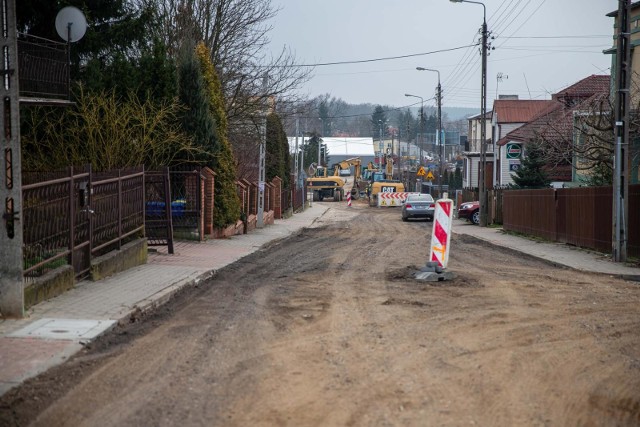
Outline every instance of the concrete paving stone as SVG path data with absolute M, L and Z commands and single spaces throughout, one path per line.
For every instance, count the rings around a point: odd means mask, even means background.
M 33 338 L 0 337 L 0 396 L 26 379 L 37 375 L 61 363 L 84 347 L 76 341 L 64 340 L 52 340 Z
M 589 250 L 555 242 L 548 242 L 536 240 L 507 233 L 502 228 L 479 227 L 462 220 L 454 220 L 452 229 L 453 233 L 470 235 L 499 246 L 509 248 L 542 259 L 582 271 L 594 272 L 624 277 L 635 280 L 640 280 L 640 268 L 636 266 L 613 262 L 609 256 Z M 451 250 L 456 250 L 453 246 Z
M 110 328 L 115 324 L 115 320 L 109 320 L 69 319 L 64 319 L 44 318 L 31 323 L 24 327 L 11 333 L 9 337 L 17 338 L 22 337 L 69 340 L 74 340 L 79 341 L 92 339 Z
M 178 283 L 189 281 L 198 276 L 202 272 L 191 267 L 155 265 L 151 268 L 137 268 L 129 270 L 124 274 L 120 274 L 95 282 L 83 282 L 83 284 L 55 298 L 39 304 L 32 308 L 31 317 L 36 318 L 48 317 L 52 318 L 91 319 L 110 319 L 117 320 L 126 316 L 126 312 L 132 309 L 140 302 L 161 291 Z

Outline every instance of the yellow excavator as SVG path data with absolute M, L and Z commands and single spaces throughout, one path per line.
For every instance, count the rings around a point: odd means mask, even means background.
M 339 175 L 339 170 L 336 168 L 333 175 L 328 175 L 328 168 L 323 166 L 319 166 L 314 163 L 310 165 L 308 173 L 312 176 L 306 179 L 307 188 L 313 192 L 313 201 L 323 201 L 324 198 L 333 198 L 333 201 L 342 201 L 344 197 L 344 188 L 345 182 Z
M 345 170 L 350 169 L 351 166 L 354 166 L 353 184 L 351 190 L 351 195 L 352 199 L 356 200 L 360 197 L 360 192 L 358 187 L 358 183 L 362 181 L 362 171 L 361 158 L 356 157 L 354 158 L 347 159 L 337 163 L 334 166 L 334 176 L 339 176 L 341 170 Z
M 378 194 L 382 192 L 385 193 L 404 192 L 405 190 L 404 184 L 401 181 L 392 179 L 393 177 L 393 158 L 389 154 L 386 158 L 386 165 L 384 170 L 374 170 L 371 174 L 369 181 L 370 182 L 368 191 L 369 197 L 369 205 L 373 207 L 378 205 Z

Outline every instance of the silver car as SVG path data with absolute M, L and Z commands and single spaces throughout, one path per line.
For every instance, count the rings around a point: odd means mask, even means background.
M 410 193 L 403 203 L 402 210 L 402 220 L 407 221 L 411 218 L 423 218 L 428 220 L 426 221 L 433 221 L 435 206 L 435 202 L 433 198 L 430 194 Z

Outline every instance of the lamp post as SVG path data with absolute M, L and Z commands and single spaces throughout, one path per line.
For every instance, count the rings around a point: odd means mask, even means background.
M 440 73 L 438 70 L 421 67 L 415 67 L 419 71 L 429 71 L 436 72 L 438 76 L 437 95 L 436 93 L 437 103 L 438 129 L 436 139 L 436 144 L 439 144 L 440 158 L 439 166 L 440 172 L 438 176 L 438 188 L 441 196 L 442 192 L 442 176 L 444 172 L 444 160 L 445 154 L 444 144 L 442 140 L 442 116 L 441 111 L 442 95 L 440 77 Z
M 486 6 L 482 2 L 467 0 L 449 0 L 454 3 L 469 3 L 478 4 L 483 7 L 482 42 L 482 50 L 481 48 L 482 62 L 481 91 L 481 122 L 480 161 L 479 182 L 480 226 L 485 227 L 487 226 L 488 203 L 485 174 L 486 174 L 486 109 L 487 95 L 486 91 L 487 87 L 487 40 L 488 36 L 486 20 Z
M 423 155 L 423 149 L 424 133 L 423 128 L 424 124 L 424 120 L 423 116 L 424 112 L 424 102 L 423 97 L 415 95 L 409 94 L 405 94 L 406 97 L 412 97 L 419 98 L 421 101 L 420 122 L 420 132 L 421 136 L 419 146 L 420 144 L 420 165 L 422 165 Z

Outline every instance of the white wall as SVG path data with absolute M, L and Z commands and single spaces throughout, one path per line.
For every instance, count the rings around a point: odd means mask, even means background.
M 500 127 L 496 126 L 495 133 L 496 137 L 494 141 L 495 150 L 493 158 L 500 159 L 500 170 L 498 170 L 497 165 L 494 165 L 494 181 L 495 185 L 506 185 L 514 183 L 512 177 L 513 173 L 509 171 L 509 159 L 506 158 L 506 144 L 502 146 L 497 146 L 497 142 L 510 132 L 524 125 L 524 123 L 508 123 L 504 124 L 501 124 Z

